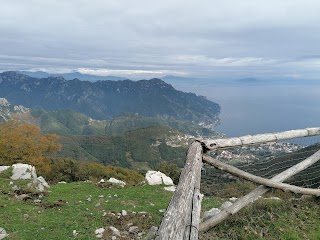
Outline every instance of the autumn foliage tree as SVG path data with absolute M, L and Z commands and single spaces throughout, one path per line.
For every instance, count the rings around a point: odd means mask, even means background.
M 26 125 L 14 120 L 9 121 L 4 123 L 0 123 L 0 165 L 10 165 L 16 163 L 27 163 L 36 166 L 37 170 L 44 173 L 50 171 L 50 164 L 48 164 L 49 159 L 48 156 L 52 153 L 58 151 L 61 147 L 61 145 L 57 143 L 58 136 L 54 134 L 42 134 L 37 126 L 30 125 Z

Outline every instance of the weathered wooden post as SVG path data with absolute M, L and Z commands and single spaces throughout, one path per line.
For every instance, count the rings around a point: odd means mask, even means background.
M 185 240 L 190 239 L 194 240 L 198 239 L 198 232 L 200 220 L 201 200 L 200 187 L 202 160 L 202 147 L 200 142 L 194 141 L 190 146 L 187 154 L 185 166 L 181 174 L 177 188 L 173 196 L 158 230 L 156 240 Z

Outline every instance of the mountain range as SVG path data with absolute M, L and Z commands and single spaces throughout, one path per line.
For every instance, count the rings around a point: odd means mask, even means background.
M 192 121 L 199 123 L 213 123 L 218 121 L 218 116 L 220 112 L 220 108 L 219 104 L 212 102 L 201 96 L 191 93 L 186 93 L 175 89 L 170 85 L 159 79 L 144 80 L 136 81 L 127 80 L 109 81 L 111 80 L 94 82 L 84 81 L 80 81 L 79 79 L 67 80 L 61 77 L 36 78 L 13 71 L 0 73 L 0 97 L 5 98 L 14 105 L 22 105 L 29 108 L 43 108 L 48 110 L 67 109 L 75 110 L 85 114 L 91 118 L 100 119 L 111 119 L 126 113 L 132 113 L 149 117 L 157 117 L 162 118 L 173 117 L 177 119 Z
M 18 71 L 22 74 L 27 75 L 31 77 L 39 78 L 58 77 L 62 77 L 67 80 L 79 79 L 80 80 L 87 81 L 91 81 L 93 82 L 101 80 L 113 80 L 111 81 L 124 80 L 128 78 L 126 78 L 115 76 L 99 76 L 87 74 L 85 74 L 78 72 L 63 73 L 59 73 L 53 74 L 55 73 L 49 73 L 41 71 L 32 72 L 30 71 Z

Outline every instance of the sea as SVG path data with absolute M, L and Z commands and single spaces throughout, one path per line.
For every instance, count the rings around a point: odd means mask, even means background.
M 193 92 L 199 95 L 203 95 L 210 100 L 219 103 L 221 107 L 220 122 L 216 127 L 215 130 L 224 134 L 228 137 L 233 137 L 263 133 L 267 133 L 313 127 L 320 127 L 320 80 L 267 80 L 261 81 L 249 79 L 241 81 L 216 81 L 212 80 L 188 82 L 186 83 L 181 82 L 171 84 L 177 89 L 188 92 Z

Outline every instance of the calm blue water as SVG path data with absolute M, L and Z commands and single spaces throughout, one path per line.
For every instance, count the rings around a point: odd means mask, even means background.
M 302 83 L 288 84 L 264 84 L 253 85 L 229 84 L 220 84 L 208 83 L 204 85 L 188 84 L 189 85 L 178 84 L 174 87 L 181 90 L 195 93 L 206 96 L 210 100 L 217 102 L 221 105 L 222 111 L 220 116 L 221 124 L 215 129 L 225 134 L 229 137 L 240 136 L 244 135 L 289 130 L 310 127 L 320 127 L 320 81 L 309 84 Z

